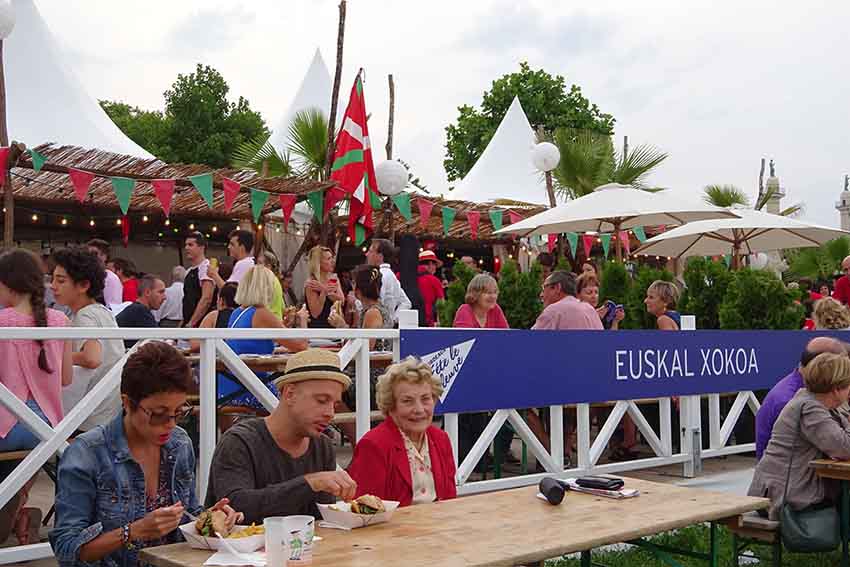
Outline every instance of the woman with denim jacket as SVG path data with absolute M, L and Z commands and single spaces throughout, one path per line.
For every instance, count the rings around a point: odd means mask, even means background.
M 191 378 L 189 364 L 177 350 L 163 342 L 150 342 L 140 347 L 127 361 L 123 369 L 121 387 L 123 413 L 107 424 L 99 426 L 77 437 L 61 456 L 58 472 L 55 527 L 49 535 L 52 548 L 61 566 L 92 564 L 108 566 L 137 565 L 139 548 L 182 541 L 177 525 L 190 521 L 184 511 L 196 515 L 202 511 L 195 494 L 195 461 L 193 448 L 187 433 L 176 423 L 190 413 L 186 400 Z M 226 512 L 229 527 L 236 523 L 239 516 L 224 499 L 213 506 Z

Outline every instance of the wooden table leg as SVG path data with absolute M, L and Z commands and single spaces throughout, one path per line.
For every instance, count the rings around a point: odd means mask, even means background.
M 581 567 L 592 567 L 591 554 L 591 550 L 581 551 L 581 556 L 580 563 Z
M 719 556 L 717 536 L 717 524 L 714 522 L 710 522 L 710 539 L 709 562 L 709 567 L 718 567 L 719 563 Z
M 840 487 L 841 500 L 840 523 L 840 535 L 842 543 L 842 552 L 841 567 L 850 567 L 850 560 L 848 557 L 848 526 L 850 523 L 850 492 L 848 492 L 848 482 L 845 480 L 840 480 Z

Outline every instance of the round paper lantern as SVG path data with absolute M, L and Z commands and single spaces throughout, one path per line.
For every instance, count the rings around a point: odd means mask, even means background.
M 0 41 L 8 38 L 14 28 L 16 19 L 14 9 L 11 3 L 11 0 L 0 0 Z
M 532 162 L 535 168 L 540 171 L 545 172 L 553 170 L 558 164 L 560 160 L 560 153 L 557 146 L 549 142 L 543 142 L 536 145 L 532 151 Z
M 387 160 L 375 166 L 375 174 L 379 192 L 384 195 L 391 196 L 401 193 L 408 184 L 408 171 L 400 162 L 393 160 Z

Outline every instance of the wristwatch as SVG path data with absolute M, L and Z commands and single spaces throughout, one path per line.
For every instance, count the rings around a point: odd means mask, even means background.
M 125 549 L 129 551 L 133 551 L 137 549 L 136 544 L 130 540 L 130 523 L 126 523 L 122 528 L 122 545 Z

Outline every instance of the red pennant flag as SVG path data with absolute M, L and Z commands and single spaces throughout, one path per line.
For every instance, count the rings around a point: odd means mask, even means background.
M 467 211 L 466 215 L 467 219 L 470 229 L 471 237 L 476 240 L 478 236 L 478 230 L 480 219 L 480 212 L 476 211 Z
M 296 203 L 297 197 L 295 194 L 281 194 L 279 197 L 280 206 L 281 206 L 284 223 L 284 230 L 286 230 L 288 223 L 290 219 Z
M 156 179 L 151 181 L 155 194 L 162 207 L 166 217 L 170 217 L 170 209 L 174 193 L 175 181 L 174 179 Z
M 584 234 L 582 238 L 583 245 L 586 257 L 589 258 L 594 243 L 595 237 L 594 235 Z
M 6 179 L 6 174 L 8 162 L 8 156 L 10 151 L 10 147 L 0 147 L 0 187 L 4 186 Z
M 69 176 L 73 184 L 76 196 L 80 203 L 84 202 L 91 184 L 94 178 L 94 174 L 86 171 L 69 168 Z
M 420 225 L 422 229 L 425 229 L 433 208 L 435 204 L 425 199 L 419 198 L 417 202 L 420 214 Z
M 128 246 L 130 229 L 130 221 L 128 216 L 124 215 L 122 218 L 121 228 L 123 244 L 125 248 Z
M 620 231 L 619 236 L 622 243 L 626 251 L 626 255 L 630 255 L 630 241 L 628 231 Z
M 511 224 L 514 224 L 520 222 L 523 218 L 520 214 L 512 210 L 509 210 L 508 213 L 509 219 Z
M 230 179 L 224 178 L 222 180 L 222 184 L 224 196 L 225 213 L 230 213 L 241 187 L 239 183 Z
M 662 231 L 662 233 L 666 231 L 666 225 L 660 225 L 658 228 L 661 233 Z
M 549 234 L 547 235 L 548 245 L 548 252 L 551 253 L 554 251 L 557 239 L 557 234 Z
M 337 187 L 333 187 L 325 191 L 324 196 L 324 207 L 323 216 L 326 217 L 336 204 L 342 200 L 346 195 L 345 191 Z

